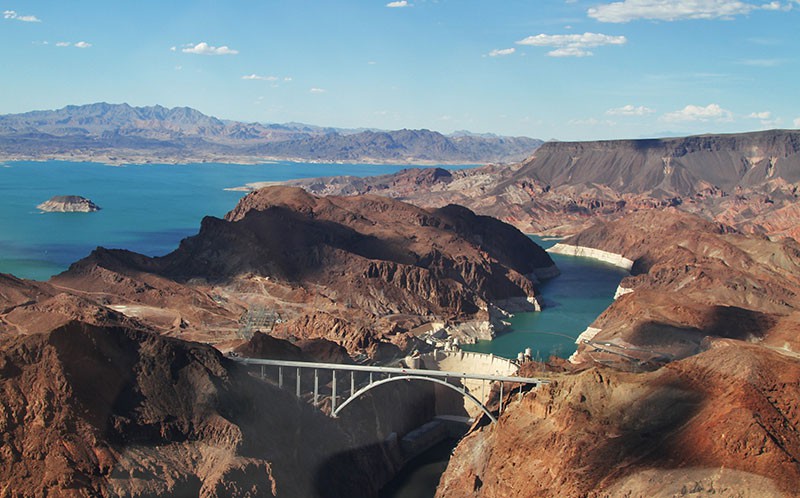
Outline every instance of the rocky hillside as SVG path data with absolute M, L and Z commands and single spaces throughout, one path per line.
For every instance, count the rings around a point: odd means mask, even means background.
M 800 391 L 800 361 L 756 345 L 724 339 L 713 340 L 705 352 L 648 373 L 626 373 L 597 365 L 580 373 L 558 376 L 552 384 L 528 393 L 518 402 L 514 393 L 499 424 L 476 431 L 466 437 L 456 449 L 439 486 L 436 497 L 621 496 L 643 496 L 654 497 L 699 496 L 784 497 L 798 496 L 800 477 L 800 417 L 796 408 Z
M 579 346 L 576 361 L 604 360 L 618 364 L 661 363 L 695 354 L 703 350 L 708 337 L 722 337 L 757 342 L 765 346 L 795 353 L 800 351 L 800 244 L 790 238 L 776 242 L 732 232 L 729 227 L 712 223 L 674 209 L 634 213 L 614 222 L 600 223 L 562 243 L 595 248 L 622 255 L 634 261 L 633 275 L 624 279 L 619 286 L 625 291 L 591 326 L 601 330 L 589 341 Z
M 337 133 L 313 136 L 256 146 L 249 152 L 257 156 L 296 158 L 309 160 L 359 162 L 432 163 L 461 163 L 514 162 L 528 158 L 542 142 L 524 137 L 489 137 L 472 135 L 448 136 L 427 130 L 404 130 L 394 131 L 367 131 L 355 134 L 342 135 Z
M 269 159 L 410 163 L 448 163 L 453 164 L 520 161 L 530 156 L 542 141 L 521 137 L 505 137 L 465 134 L 447 136 L 428 130 L 356 131 L 298 125 L 248 123 L 218 119 L 187 107 L 167 108 L 161 106 L 133 107 L 126 104 L 95 103 L 81 106 L 70 106 L 57 110 L 0 116 L 0 160 L 45 159 L 74 159 L 115 163 L 126 162 L 184 162 L 199 161 L 252 162 Z
M 548 142 L 538 149 L 530 160 L 513 166 L 488 166 L 474 169 L 438 173 L 434 179 L 425 171 L 411 170 L 392 175 L 363 179 L 323 179 L 292 182 L 314 192 L 349 195 L 368 192 L 395 197 L 423 206 L 433 207 L 453 203 L 464 205 L 479 213 L 494 216 L 528 232 L 562 235 L 575 233 L 589 226 L 595 219 L 612 220 L 631 212 L 673 206 L 735 227 L 744 232 L 779 237 L 788 236 L 800 239 L 800 229 L 796 223 L 800 190 L 800 132 L 775 130 L 755 133 L 628 141 L 579 142 Z
M 260 381 L 209 346 L 169 339 L 149 332 L 125 328 L 92 326 L 75 321 L 47 333 L 28 335 L 4 335 L 0 340 L 0 480 L 8 496 L 169 496 L 230 497 L 265 496 L 370 496 L 378 487 L 372 476 L 383 472 L 379 458 L 357 460 L 352 454 L 348 436 L 331 420 L 290 393 Z
M 176 336 L 216 343 L 237 339 L 240 319 L 263 309 L 278 313 L 281 319 L 273 334 L 301 339 L 325 338 L 344 346 L 352 353 L 363 352 L 379 357 L 386 346 L 397 352 L 415 346 L 411 330 L 430 321 L 449 325 L 454 333 L 466 337 L 490 337 L 509 311 L 537 309 L 536 281 L 558 274 L 550 258 L 542 249 L 513 227 L 455 205 L 429 211 L 383 197 L 315 197 L 298 188 L 270 187 L 247 195 L 224 219 L 204 218 L 199 234 L 184 240 L 176 251 L 161 258 L 150 258 L 125 251 L 99 249 L 51 280 L 52 285 L 100 300 L 107 306 Z

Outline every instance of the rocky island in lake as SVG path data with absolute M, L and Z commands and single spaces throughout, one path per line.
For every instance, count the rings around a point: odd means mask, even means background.
M 55 196 L 43 203 L 37 205 L 37 209 L 46 212 L 83 212 L 85 213 L 99 211 L 101 208 L 92 201 L 81 196 L 69 195 L 64 196 Z

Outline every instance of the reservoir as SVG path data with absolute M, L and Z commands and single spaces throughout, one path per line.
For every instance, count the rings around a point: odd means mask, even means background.
M 274 181 L 337 175 L 368 176 L 393 173 L 410 167 L 398 165 L 336 164 L 279 162 L 251 165 L 209 163 L 178 165 L 157 164 L 114 166 L 91 163 L 59 161 L 31 162 L 0 162 L 0 272 L 35 280 L 44 280 L 67 269 L 70 264 L 86 256 L 97 246 L 126 249 L 150 256 L 163 255 L 177 248 L 179 241 L 198 232 L 202 218 L 208 215 L 222 218 L 246 192 L 227 190 L 253 182 Z M 35 206 L 58 195 L 79 195 L 89 199 L 103 209 L 93 213 L 41 213 Z M 446 166 L 451 170 L 470 166 Z

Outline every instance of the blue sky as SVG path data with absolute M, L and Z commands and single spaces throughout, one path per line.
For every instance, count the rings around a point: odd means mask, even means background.
M 774 128 L 800 128 L 800 0 L 622 0 L 618 1 L 542 0 L 510 0 L 306 1 L 302 0 L 152 1 L 123 2 L 83 0 L 73 2 L 23 0 L 0 3 L 0 40 L 3 62 L 0 74 L 0 115 L 102 101 L 135 105 L 189 106 L 217 117 L 255 122 L 302 122 L 336 127 L 426 128 L 444 132 L 463 130 L 566 140 L 604 139 L 712 132 L 735 132 Z

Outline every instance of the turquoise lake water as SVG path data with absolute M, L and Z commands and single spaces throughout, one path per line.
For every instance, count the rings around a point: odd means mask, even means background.
M 202 218 L 207 215 L 220 217 L 232 209 L 245 192 L 223 190 L 258 181 L 274 181 L 336 175 L 370 176 L 396 172 L 409 166 L 338 164 L 313 164 L 282 162 L 256 165 L 206 164 L 171 165 L 131 165 L 119 167 L 88 163 L 50 161 L 0 163 L 0 271 L 24 278 L 43 280 L 66 269 L 70 263 L 86 256 L 97 246 L 128 249 L 151 256 L 162 255 L 174 250 L 181 239 L 197 233 Z M 103 209 L 94 213 L 42 213 L 35 207 L 55 195 L 78 195 L 89 198 Z
M 480 341 L 476 344 L 462 346 L 463 350 L 491 353 L 509 358 L 516 358 L 518 353 L 529 347 L 533 349 L 533 356 L 543 360 L 552 355 L 566 358 L 576 350 L 575 340 L 612 302 L 618 284 L 629 272 L 614 266 L 587 258 L 552 254 L 552 258 L 562 273 L 558 277 L 544 282 L 539 286 L 544 306 L 541 312 L 516 314 L 510 321 L 512 331 L 500 334 L 493 341 Z M 552 240 L 544 240 L 531 236 L 543 248 L 548 248 L 556 243 Z
M 221 217 L 246 193 L 224 189 L 259 181 L 272 181 L 336 175 L 369 176 L 396 172 L 408 166 L 339 164 L 312 164 L 281 162 L 257 165 L 205 164 L 173 165 L 133 165 L 117 167 L 96 164 L 52 161 L 0 163 L 0 271 L 29 279 L 44 280 L 66 269 L 71 263 L 88 255 L 95 247 L 122 248 L 152 256 L 165 254 L 175 249 L 182 238 L 196 234 L 205 215 Z M 541 285 L 545 308 L 541 313 L 520 313 L 512 319 L 513 332 L 502 334 L 494 340 L 463 347 L 470 350 L 488 352 L 511 358 L 526 347 L 532 347 L 542 359 L 554 353 L 565 358 L 575 350 L 574 339 L 611 303 L 616 286 L 626 273 L 620 269 L 588 259 L 555 255 L 553 259 L 562 271 L 560 276 Z M 93 213 L 40 213 L 35 206 L 55 195 L 80 195 L 95 201 L 103 210 Z M 533 238 L 545 247 L 555 243 Z

